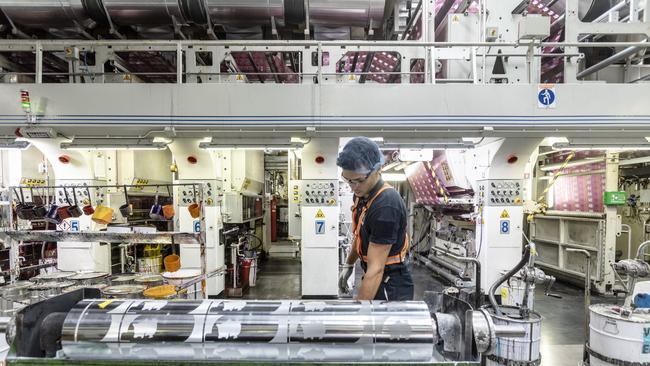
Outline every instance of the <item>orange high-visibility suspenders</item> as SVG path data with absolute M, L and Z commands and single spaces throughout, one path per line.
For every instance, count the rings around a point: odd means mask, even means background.
M 370 208 L 377 197 L 386 190 L 392 188 L 389 184 L 385 184 L 366 204 L 363 208 L 357 221 L 356 212 L 359 199 L 355 199 L 354 205 L 352 207 L 353 233 L 354 235 L 353 242 L 359 257 L 362 261 L 367 262 L 367 256 L 362 255 L 362 239 L 360 235 L 360 228 L 364 223 L 367 210 Z M 405 233 L 404 243 L 399 254 L 387 257 L 385 265 L 389 265 L 402 263 L 406 257 L 409 246 L 409 242 L 408 233 Z

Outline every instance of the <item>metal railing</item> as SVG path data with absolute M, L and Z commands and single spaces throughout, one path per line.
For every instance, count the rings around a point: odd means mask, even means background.
M 0 42 L 0 53 L 33 53 L 34 61 L 32 70 L 0 71 L 0 77 L 17 77 L 13 82 L 24 82 L 43 83 L 45 79 L 61 81 L 67 78 L 69 83 L 100 83 L 117 81 L 108 79 L 112 77 L 121 78 L 123 82 L 140 82 L 132 78 L 156 78 L 166 82 L 182 84 L 204 82 L 222 83 L 241 82 L 332 83 L 352 82 L 354 77 L 370 81 L 375 76 L 391 77 L 393 82 L 409 83 L 468 82 L 479 84 L 488 83 L 491 75 L 486 70 L 492 67 L 494 57 L 503 57 L 519 63 L 516 79 L 522 83 L 541 83 L 541 58 L 562 58 L 565 63 L 579 63 L 585 56 L 580 52 L 547 53 L 544 49 L 553 48 L 557 49 L 620 48 L 642 50 L 650 46 L 648 40 L 641 42 L 432 42 L 406 41 L 238 41 L 154 41 L 131 40 L 109 41 L 46 40 L 12 40 Z M 254 61 L 250 61 L 254 70 L 243 70 L 237 69 L 221 72 L 222 62 L 233 61 L 233 52 L 267 53 L 299 53 L 299 62 L 293 71 L 273 70 L 268 63 L 268 71 L 255 70 Z M 119 52 L 126 53 L 151 52 L 175 52 L 175 61 L 168 64 L 170 71 L 133 71 L 119 63 Z M 370 71 L 366 66 L 360 71 L 341 71 L 336 68 L 349 54 L 358 52 L 375 53 L 379 52 L 399 55 L 391 70 L 385 63 Z M 469 77 L 461 78 L 440 73 L 438 66 L 442 64 L 460 66 L 469 70 Z M 70 71 L 45 71 L 46 54 L 68 63 Z M 210 66 L 198 64 L 195 56 L 196 52 L 212 52 L 214 63 Z M 89 52 L 94 53 L 97 59 L 94 65 L 84 65 L 84 58 L 78 55 Z M 119 64 L 115 72 L 104 72 L 104 60 Z M 410 69 L 410 62 L 424 61 L 423 69 Z M 504 77 L 514 78 L 511 69 Z M 504 51 L 499 54 L 493 52 L 497 48 Z M 32 80 L 17 80 L 22 76 Z

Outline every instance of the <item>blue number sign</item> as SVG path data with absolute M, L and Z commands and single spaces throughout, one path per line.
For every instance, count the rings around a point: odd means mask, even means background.
M 315 234 L 318 235 L 324 235 L 325 233 L 325 221 L 323 220 L 316 220 L 315 223 Z
M 510 232 L 510 221 L 508 220 L 501 220 L 500 223 L 500 233 L 503 234 L 509 234 Z

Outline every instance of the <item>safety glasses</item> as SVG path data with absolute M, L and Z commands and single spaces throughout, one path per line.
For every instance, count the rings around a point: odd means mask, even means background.
M 344 181 L 350 185 L 359 185 L 365 182 L 373 172 L 372 171 L 368 173 L 367 173 L 364 178 L 352 179 L 348 179 L 342 175 L 341 176 Z

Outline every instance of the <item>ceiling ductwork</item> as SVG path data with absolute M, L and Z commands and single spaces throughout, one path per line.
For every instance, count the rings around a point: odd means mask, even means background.
M 283 0 L 207 0 L 208 6 L 208 13 L 213 24 L 232 25 L 265 25 L 270 24 L 272 16 L 278 25 L 284 24 L 284 19 L 285 9 Z
M 102 2 L 112 22 L 118 25 L 127 26 L 133 25 L 150 26 L 156 26 L 172 24 L 172 18 L 176 19 L 178 23 L 182 24 L 186 23 L 178 0 L 83 0 L 87 3 L 95 2 L 94 7 L 101 7 Z
M 310 0 L 309 5 L 310 23 L 315 24 L 338 26 L 350 26 L 367 27 L 371 26 L 375 28 L 381 24 L 384 16 L 385 0 Z
M 15 24 L 31 28 L 62 27 L 74 26 L 76 24 L 82 25 L 87 25 L 92 22 L 87 12 L 82 0 L 63 0 L 41 1 L 15 0 L 2 0 L 0 3 L 0 8 Z
M 290 24 L 305 23 L 307 10 L 311 24 L 336 26 L 381 27 L 386 0 L 309 0 L 307 9 L 303 0 L 208 0 L 204 1 L 190 0 L 41 0 L 37 1 L 15 0 L 0 0 L 0 8 L 16 26 L 37 29 L 61 28 L 78 26 L 87 27 L 94 23 L 113 24 L 120 26 L 141 26 L 148 27 L 197 24 L 202 25 L 208 24 L 240 27 L 270 25 L 273 18 L 277 26 L 284 26 L 286 21 Z

